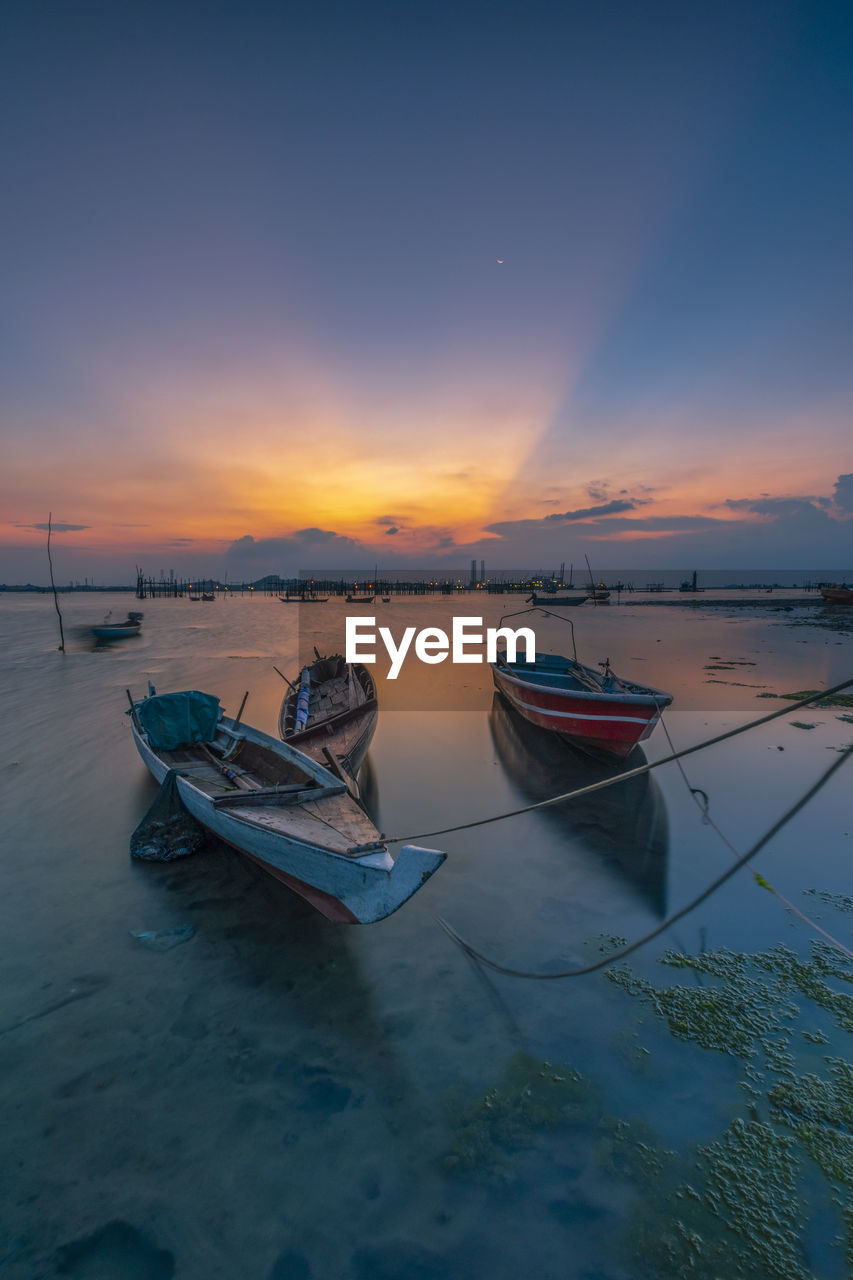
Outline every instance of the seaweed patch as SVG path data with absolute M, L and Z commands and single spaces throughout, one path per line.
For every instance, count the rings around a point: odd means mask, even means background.
M 688 1280 L 710 1280 L 723 1274 L 745 1280 L 810 1280 L 812 1273 L 803 1243 L 807 1227 L 805 1186 L 815 1166 L 821 1173 L 840 1228 L 834 1245 L 843 1247 L 848 1267 L 853 1267 L 853 1066 L 841 1056 L 816 1057 L 816 1048 L 830 1042 L 818 1022 L 827 1013 L 840 1031 L 853 1031 L 853 998 L 836 985 L 853 983 L 853 966 L 835 947 L 815 940 L 807 960 L 781 945 L 753 956 L 720 950 L 694 957 L 670 950 L 660 960 L 665 966 L 693 972 L 704 985 L 660 988 L 622 966 L 606 976 L 652 1008 L 674 1035 L 741 1060 L 741 1082 L 748 1115 L 735 1117 L 720 1138 L 673 1164 L 652 1195 L 636 1205 L 627 1243 L 637 1273 L 654 1280 L 675 1276 Z M 811 890 L 827 904 L 850 911 L 853 899 Z M 796 1054 L 808 1052 L 810 1070 L 801 1069 Z M 797 1023 L 807 1017 L 809 1025 L 798 1029 Z

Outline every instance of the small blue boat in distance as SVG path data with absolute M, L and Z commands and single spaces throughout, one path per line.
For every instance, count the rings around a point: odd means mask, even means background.
M 139 634 L 143 613 L 131 610 L 124 621 L 110 622 L 111 610 L 105 618 L 104 622 L 91 628 L 92 632 L 97 639 L 112 639 L 129 637 Z
M 539 594 L 534 591 L 532 595 L 526 599 L 526 603 L 530 603 L 535 606 L 557 607 L 576 606 L 584 604 L 587 598 L 586 593 L 581 592 L 576 595 L 568 596 L 546 593 Z

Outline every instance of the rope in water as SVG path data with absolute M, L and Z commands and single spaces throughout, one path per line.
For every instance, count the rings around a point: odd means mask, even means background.
M 791 703 L 777 711 L 657 760 L 578 789 L 496 815 L 441 829 L 405 836 L 382 836 L 386 843 L 410 843 L 494 823 L 580 797 L 607 788 L 625 780 L 635 777 L 746 732 L 809 705 L 834 695 L 853 685 L 853 679 L 850 679 L 796 702 Z
M 471 957 L 496 972 L 515 977 L 542 980 L 570 978 L 590 974 L 626 957 L 664 932 L 703 902 L 758 854 L 769 842 L 823 787 L 835 773 L 853 754 L 853 746 L 851 744 L 823 774 L 768 830 L 754 845 L 693 899 L 648 933 L 617 951 L 611 953 L 600 960 L 581 967 L 555 972 L 535 972 L 519 970 L 497 963 L 479 951 L 463 938 L 442 918 L 438 916 L 438 922 L 448 935 Z

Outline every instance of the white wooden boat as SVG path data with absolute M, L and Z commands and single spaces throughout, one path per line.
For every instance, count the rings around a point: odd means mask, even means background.
M 170 769 L 178 771 L 178 791 L 185 808 L 204 826 L 300 895 L 328 919 L 341 923 L 372 923 L 391 914 L 410 898 L 445 860 L 446 853 L 406 844 L 393 859 L 375 825 L 351 796 L 342 780 L 298 750 L 258 730 L 222 714 L 216 697 L 193 690 L 131 701 L 132 732 L 138 752 L 156 780 L 162 781 Z

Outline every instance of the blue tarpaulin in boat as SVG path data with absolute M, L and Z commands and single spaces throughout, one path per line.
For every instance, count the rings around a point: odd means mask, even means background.
M 213 740 L 219 716 L 219 699 L 212 695 L 196 691 L 183 691 L 150 697 L 136 707 L 140 725 L 148 737 L 150 745 L 154 751 L 171 750 L 193 743 L 209 742 Z

